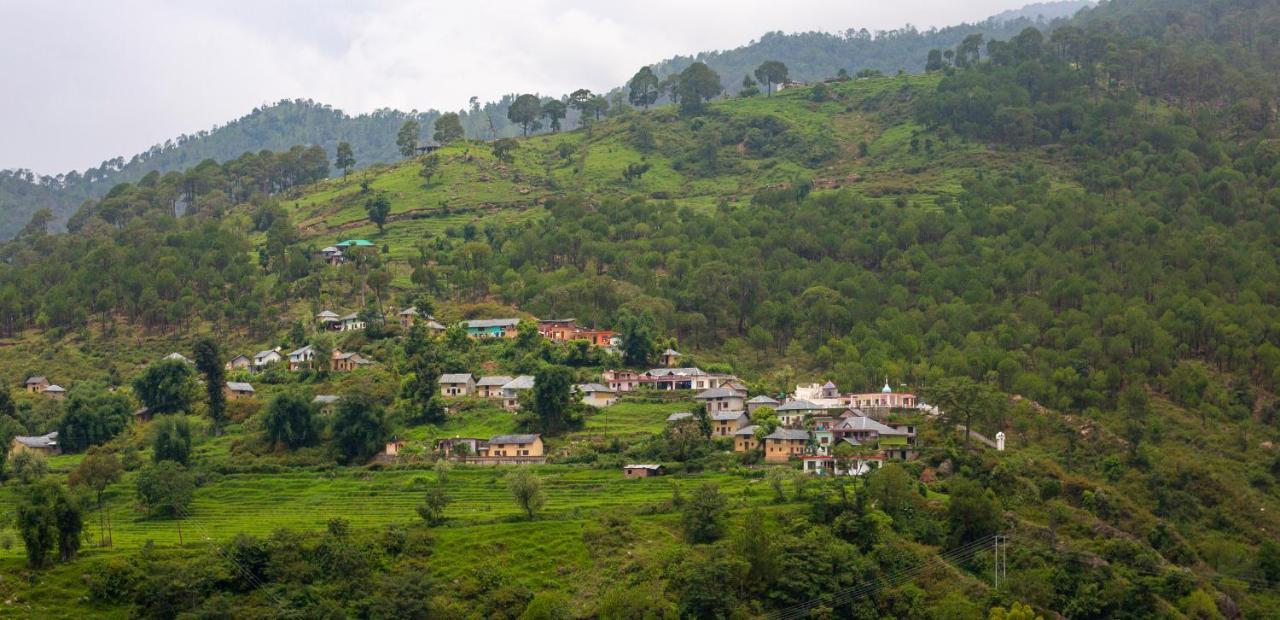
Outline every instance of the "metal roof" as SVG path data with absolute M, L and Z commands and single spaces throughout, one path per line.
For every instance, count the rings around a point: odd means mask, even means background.
M 453 373 L 449 374 L 442 374 L 437 382 L 442 384 L 449 383 L 466 383 L 472 381 L 472 375 L 469 373 Z
M 489 444 L 520 444 L 518 445 L 530 444 L 538 440 L 541 436 L 537 434 L 511 434 L 509 435 L 500 435 L 494 436 L 489 439 Z

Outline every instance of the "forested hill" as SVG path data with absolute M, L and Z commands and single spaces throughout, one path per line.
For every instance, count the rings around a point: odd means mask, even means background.
M 430 127 L 440 111 L 408 112 L 386 109 L 354 116 L 310 100 L 287 100 L 261 107 L 227 124 L 168 140 L 130 158 L 116 157 L 90 169 L 45 176 L 25 170 L 0 170 L 0 239 L 13 237 L 40 209 L 50 209 L 50 222 L 56 229 L 84 200 L 100 198 L 117 183 L 138 181 L 152 171 L 163 173 L 191 168 L 208 159 L 223 163 L 247 152 L 287 150 L 296 145 L 319 145 L 332 157 L 339 141 L 351 144 L 357 167 L 395 161 L 399 158 L 394 135 L 406 119 L 416 118 L 422 127 Z M 902 68 L 915 73 L 923 69 L 925 52 L 932 47 L 953 47 L 968 35 L 977 32 L 989 38 L 1008 38 L 1039 17 L 1049 19 L 1072 12 L 1083 3 L 1079 0 L 1034 5 L 975 25 L 959 25 L 940 30 L 920 31 L 911 28 L 872 35 L 864 30 L 835 35 L 823 33 L 767 34 L 759 41 L 735 50 L 697 55 L 720 73 L 730 91 L 736 91 L 743 76 L 765 59 L 782 60 L 792 68 L 792 78 L 804 80 L 834 75 L 838 70 L 878 69 L 890 73 Z M 467 137 L 476 138 L 515 136 L 520 131 L 506 118 L 512 95 L 493 102 L 456 102 Z M 658 73 L 664 76 L 682 69 L 694 59 L 677 57 L 657 64 Z
M 1053 20 L 1072 16 L 1078 11 L 1093 4 L 1087 0 L 1065 0 L 1029 5 L 1021 9 L 1004 12 L 976 24 L 961 24 L 938 29 L 920 30 L 910 26 L 900 29 L 873 33 L 865 29 L 849 29 L 839 33 L 821 32 L 792 33 L 770 32 L 747 45 L 729 50 L 704 52 L 691 56 L 676 56 L 654 65 L 654 71 L 661 77 L 677 73 L 694 62 L 703 62 L 719 73 L 726 89 L 735 93 L 740 87 L 743 76 L 751 75 L 755 68 L 767 60 L 781 61 L 789 67 L 789 79 L 803 82 L 830 77 L 843 70 L 852 75 L 868 70 L 891 74 L 902 70 L 915 74 L 924 70 L 927 52 L 931 49 L 953 49 L 967 36 L 980 33 L 985 39 L 1007 40 L 1028 27 L 1047 29 Z

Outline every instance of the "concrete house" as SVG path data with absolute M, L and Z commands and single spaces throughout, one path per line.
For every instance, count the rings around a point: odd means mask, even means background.
M 222 389 L 228 401 L 234 401 L 254 397 L 255 391 L 251 384 L 243 382 L 227 382 Z
M 794 427 L 802 427 L 806 417 L 824 412 L 826 410 L 816 404 L 806 400 L 792 400 L 775 407 L 781 426 Z
M 512 381 L 513 377 L 502 375 L 496 376 L 485 376 L 480 378 L 476 383 L 476 394 L 481 397 L 491 399 L 500 399 L 503 397 L 502 386 Z
M 666 473 L 665 467 L 660 464 L 629 464 L 623 467 L 625 478 L 639 478 L 660 476 Z
M 509 411 L 517 411 L 520 407 L 518 398 L 521 393 L 534 387 L 535 377 L 528 375 L 520 375 L 502 386 L 503 407 Z
M 694 395 L 694 399 L 704 405 L 708 412 L 729 411 L 736 411 L 740 412 L 745 410 L 745 402 L 743 398 L 738 392 L 725 388 L 711 388 Z
M 45 397 L 57 400 L 62 400 L 66 398 L 67 390 L 59 385 L 53 384 L 48 386 L 41 392 Z
M 742 428 L 749 424 L 749 419 L 745 412 L 741 410 L 735 411 L 722 411 L 708 412 L 708 416 L 710 420 L 712 428 L 712 435 L 716 437 L 729 437 Z
M 330 367 L 332 371 L 339 372 L 348 372 L 353 371 L 363 366 L 373 363 L 369 360 L 362 357 L 359 353 L 353 352 L 343 352 L 338 350 L 334 350 L 331 355 L 331 362 Z
M 617 402 L 618 396 L 616 391 L 606 386 L 596 383 L 590 383 L 577 386 L 578 393 L 582 395 L 582 402 L 587 405 L 598 408 L 611 406 Z
M 307 345 L 288 354 L 289 371 L 298 371 L 312 369 L 315 356 L 315 350 L 311 345 Z
M 481 438 L 476 438 L 454 437 L 439 440 L 436 445 L 437 452 L 443 455 L 453 457 L 470 457 L 488 453 L 488 441 Z
M 779 427 L 772 433 L 765 437 L 764 456 L 766 462 L 775 463 L 784 463 L 793 458 L 801 458 L 805 453 L 807 444 L 810 438 L 809 433 L 802 429 Z
M 746 409 L 748 413 L 752 413 L 757 409 L 764 406 L 770 407 L 775 409 L 780 405 L 779 401 L 765 395 L 759 395 L 746 401 Z
M 488 442 L 487 461 L 497 463 L 544 463 L 546 459 L 543 441 L 539 434 L 512 434 L 492 436 Z
M 234 357 L 225 364 L 225 368 L 228 370 L 249 370 L 253 365 L 253 360 L 248 356 L 241 354 Z
M 315 315 L 315 322 L 322 325 L 327 329 L 331 329 L 331 325 L 337 322 L 340 316 L 330 310 L 324 310 Z
M 332 325 L 335 330 L 341 332 L 360 330 L 364 329 L 366 325 L 364 321 L 360 319 L 358 313 L 351 313 L 338 318 Z
M 25 388 L 28 393 L 39 393 L 44 391 L 50 384 L 49 380 L 43 376 L 32 376 L 27 379 L 25 383 Z
M 575 319 L 546 319 L 538 321 L 538 332 L 547 339 L 559 342 L 565 342 L 575 340 L 585 340 L 593 346 L 600 347 L 610 347 L 615 334 L 612 330 L 585 328 L 577 325 Z
M 688 390 L 695 389 L 695 381 L 701 380 L 708 374 L 700 369 L 691 367 L 692 368 L 656 368 L 646 371 L 642 378 L 642 384 L 661 390 Z
M 602 373 L 602 382 L 609 387 L 619 393 L 630 392 L 640 387 L 642 380 L 641 374 L 633 371 L 625 370 L 607 370 Z
M 659 361 L 663 367 L 670 368 L 676 367 L 682 354 L 670 348 L 668 348 L 662 352 L 659 358 Z
M 512 318 L 504 319 L 484 319 L 463 321 L 462 324 L 471 338 L 512 338 L 516 337 L 519 319 Z
M 475 382 L 471 374 L 467 373 L 442 374 L 437 382 L 441 385 L 441 395 L 447 397 L 460 397 L 472 395 L 475 391 Z
M 340 395 L 320 394 L 314 397 L 311 402 L 322 415 L 328 415 L 332 414 L 333 410 L 340 399 Z
M 48 456 L 60 454 L 60 448 L 58 442 L 58 432 L 54 431 L 40 436 L 16 436 L 12 439 L 10 447 L 10 457 L 25 452 L 39 453 Z
M 416 307 L 411 306 L 399 312 L 398 315 L 399 322 L 402 328 L 407 330 L 412 327 L 419 318 L 420 314 Z
M 277 363 L 284 360 L 278 350 L 267 350 L 257 352 L 253 357 L 253 367 L 261 369 L 271 364 Z

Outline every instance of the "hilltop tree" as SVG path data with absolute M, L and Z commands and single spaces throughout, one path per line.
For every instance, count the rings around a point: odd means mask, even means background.
M 424 180 L 425 184 L 429 187 L 432 179 L 439 171 L 441 163 L 440 157 L 436 154 L 432 154 L 422 158 L 419 174 Z
M 398 132 L 396 140 L 396 144 L 399 151 L 406 158 L 411 157 L 416 153 L 419 141 L 420 127 L 418 121 L 410 119 L 405 121 Z
M 524 512 L 529 520 L 534 520 L 537 511 L 545 504 L 545 495 L 541 478 L 524 466 L 510 471 L 506 476 L 507 487 L 513 498 Z
M 154 415 L 158 415 L 190 411 L 195 397 L 196 386 L 193 371 L 189 364 L 181 360 L 173 359 L 163 359 L 148 366 L 145 371 L 133 379 L 132 384 L 134 393 L 150 411 Z
M 116 454 L 102 449 L 95 449 L 90 451 L 80 463 L 69 475 L 68 482 L 74 486 L 86 486 L 94 492 L 95 501 L 100 517 L 100 540 L 102 544 L 110 545 L 110 537 L 107 533 L 109 526 L 109 516 L 103 501 L 105 491 L 108 487 L 121 479 L 123 472 L 122 463 Z
M 510 121 L 521 126 L 523 135 L 528 136 L 530 129 L 536 129 L 537 119 L 542 113 L 542 106 L 538 96 L 531 94 L 520 94 L 511 104 L 508 109 L 507 116 Z
M 345 178 L 349 172 L 357 163 L 351 146 L 348 142 L 344 141 L 337 144 L 335 156 L 335 166 L 342 170 Z
M 433 140 L 442 145 L 448 145 L 463 139 L 465 134 L 460 117 L 456 112 L 446 112 L 438 117 L 435 121 L 434 126 Z
M 278 395 L 270 402 L 264 415 L 263 422 L 264 433 L 268 440 L 274 443 L 282 444 L 292 449 L 313 445 L 319 438 L 319 430 L 316 424 L 314 408 L 308 400 L 298 393 L 286 392 Z
M 681 112 L 691 114 L 701 113 L 706 102 L 719 95 L 723 90 L 719 75 L 702 62 L 695 62 L 680 73 L 675 90 L 680 106 Z
M 650 66 L 644 66 L 634 75 L 628 83 L 628 100 L 634 106 L 646 109 L 656 101 L 660 92 L 658 78 L 653 72 Z
M 582 88 L 574 91 L 569 95 L 568 102 L 570 107 L 578 111 L 582 117 L 584 124 L 588 116 L 588 110 L 595 95 L 588 89 Z
M 786 82 L 788 75 L 788 68 L 783 62 L 770 60 L 764 62 L 755 69 L 754 75 L 759 82 L 765 84 L 767 94 L 771 96 L 774 86 Z
M 186 466 L 189 462 L 192 444 L 192 433 L 190 423 L 186 416 L 166 416 L 157 420 L 152 426 L 152 444 L 153 452 L 152 456 L 154 462 L 173 461 Z
M 500 161 L 510 164 L 514 161 L 513 153 L 518 147 L 518 142 L 510 138 L 503 138 L 493 142 L 491 148 L 494 157 Z
M 977 382 L 967 377 L 956 377 L 938 381 L 927 390 L 928 402 L 938 407 L 948 424 L 953 426 L 962 425 L 965 431 L 965 438 L 967 444 L 976 417 L 988 416 L 1005 405 L 1005 401 L 990 385 Z
M 390 212 L 391 204 L 385 195 L 379 193 L 377 196 L 370 198 L 366 201 L 365 207 L 369 220 L 377 225 L 380 234 L 384 232 L 384 227 Z
M 758 95 L 760 91 L 756 81 L 752 79 L 750 75 L 744 75 L 741 88 L 738 94 L 742 97 L 752 97 Z
M 362 391 L 342 395 L 332 419 L 330 428 L 336 445 L 344 463 L 352 463 L 364 461 L 374 455 L 384 444 L 390 431 L 383 408 L 371 395 Z
M 226 409 L 226 397 L 224 392 L 225 378 L 225 369 L 217 341 L 207 336 L 196 341 L 193 350 L 193 360 L 197 369 L 204 377 L 207 402 L 207 414 L 211 422 L 210 433 L 214 436 L 220 435 L 223 427 L 228 420 Z
M 561 121 L 566 115 L 567 109 L 564 103 L 556 99 L 552 99 L 543 104 L 541 110 L 540 115 L 548 121 L 548 124 L 552 132 L 559 131 L 561 127 Z
M 126 428 L 131 417 L 130 400 L 123 394 L 109 392 L 99 384 L 85 383 L 76 386 L 71 389 L 64 409 L 64 413 L 58 425 L 58 443 L 63 452 L 78 452 L 110 440 Z

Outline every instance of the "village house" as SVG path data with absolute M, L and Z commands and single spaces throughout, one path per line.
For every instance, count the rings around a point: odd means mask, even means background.
M 712 426 L 712 435 L 718 437 L 729 437 L 749 423 L 749 419 L 744 411 L 739 410 L 735 411 L 723 411 L 707 412 Z
M 345 256 L 341 250 L 335 246 L 327 246 L 319 251 L 318 253 L 325 262 L 332 266 L 336 266 L 345 262 Z
M 625 478 L 639 478 L 659 476 L 664 475 L 666 471 L 664 466 L 660 464 L 630 464 L 623 467 Z
M 764 438 L 765 447 L 764 452 L 765 461 L 771 463 L 782 463 L 794 458 L 802 457 L 806 451 L 806 446 L 810 439 L 810 434 L 806 430 L 782 427 L 778 427 L 774 432 Z
M 850 415 L 840 420 L 831 430 L 836 441 L 846 440 L 854 442 L 858 445 L 867 445 L 874 444 L 885 457 L 905 460 L 915 456 L 915 427 L 905 425 L 900 429 L 882 423 L 862 415 Z
M 46 387 L 42 392 L 45 397 L 57 400 L 62 400 L 66 398 L 67 390 L 59 385 L 53 384 Z
M 668 368 L 672 368 L 676 367 L 682 354 L 670 348 L 668 348 L 662 352 L 659 358 L 659 361 L 662 366 Z
M 506 318 L 504 319 L 484 319 L 463 321 L 462 324 L 471 338 L 512 338 L 516 337 L 519 318 Z
M 480 378 L 476 383 L 476 395 L 488 399 L 500 399 L 503 397 L 502 386 L 512 381 L 513 377 L 501 375 L 499 376 L 485 376 Z
M 759 395 L 746 401 L 746 409 L 748 414 L 752 413 L 757 409 L 765 406 L 776 409 L 781 404 L 777 400 L 765 395 Z
M 625 370 L 607 370 L 602 373 L 602 382 L 610 388 L 620 393 L 631 392 L 641 386 L 641 374 L 633 371 Z
M 779 421 L 782 426 L 795 428 L 803 426 L 806 417 L 824 412 L 825 409 L 807 400 L 792 400 L 775 407 Z
M 331 415 L 334 408 L 340 399 L 339 395 L 321 394 L 316 396 L 312 399 L 312 403 L 321 415 Z
M 228 401 L 234 401 L 254 397 L 255 391 L 251 384 L 243 382 L 226 382 L 223 388 L 223 393 Z
M 318 324 L 323 325 L 325 329 L 332 329 L 332 324 L 337 323 L 340 315 L 328 310 L 324 310 L 315 315 L 315 322 Z
M 410 307 L 399 312 L 398 315 L 400 324 L 403 329 L 408 330 L 419 322 L 425 320 L 424 324 L 429 332 L 438 333 L 446 330 L 445 326 L 437 322 L 434 317 L 428 314 L 424 315 L 415 307 Z
M 757 425 L 747 425 L 739 429 L 733 433 L 734 441 L 734 451 L 737 453 L 744 453 L 758 449 L 759 444 L 754 435 Z
M 247 370 L 251 368 L 253 364 L 253 360 L 248 356 L 241 354 L 234 357 L 225 364 L 225 368 L 228 370 Z
M 331 370 L 337 372 L 348 372 L 353 371 L 362 366 L 373 363 L 356 352 L 344 352 L 337 350 L 333 350 L 331 358 Z
M 332 323 L 334 330 L 341 332 L 360 330 L 365 329 L 366 323 L 360 319 L 358 313 L 350 313 L 338 318 L 336 322 Z
M 617 392 L 606 386 L 596 383 L 577 385 L 577 390 L 582 396 L 582 402 L 587 405 L 598 408 L 611 406 L 617 402 L 618 398 Z
M 436 445 L 437 452 L 447 457 L 470 457 L 488 453 L 488 441 L 481 438 L 475 438 L 454 437 L 439 440 Z
M 345 252 L 352 248 L 376 248 L 375 244 L 365 239 L 352 239 L 339 242 L 334 246 L 338 249 Z
M 695 400 L 703 404 L 708 412 L 733 411 L 740 412 L 744 410 L 745 404 L 743 397 L 736 391 L 725 388 L 711 388 L 703 391 L 694 396 Z
M 12 439 L 9 452 L 10 457 L 25 452 L 37 453 L 49 456 L 60 454 L 60 450 L 58 442 L 58 432 L 54 431 L 40 436 L 16 436 Z
M 25 383 L 25 388 L 28 393 L 39 393 L 44 391 L 50 384 L 49 380 L 43 376 L 32 376 L 27 379 Z
M 575 319 L 545 319 L 538 321 L 538 332 L 547 339 L 559 342 L 565 342 L 573 340 L 587 340 L 592 346 L 603 347 L 610 347 L 615 334 L 610 330 L 584 328 L 576 324 Z
M 512 434 L 492 436 L 487 443 L 487 448 L 482 455 L 467 459 L 468 462 L 483 464 L 540 464 L 546 462 L 545 449 L 540 434 Z
M 258 369 L 262 369 L 269 365 L 280 362 L 283 358 L 277 349 L 256 352 L 253 358 L 253 366 Z
M 877 468 L 883 461 L 883 457 L 876 455 L 864 455 L 848 460 L 847 466 L 842 464 L 841 459 L 826 455 L 804 455 L 802 459 L 802 471 L 814 475 L 840 475 L 859 476 L 867 474 Z
M 382 456 L 392 459 L 398 458 L 405 445 L 404 441 L 393 437 L 391 440 L 386 443 L 382 452 Z
M 865 410 L 877 410 L 886 411 L 890 409 L 909 409 L 916 408 L 919 404 L 918 400 L 914 394 L 894 392 L 887 381 L 880 392 L 872 393 L 851 394 L 846 398 L 847 406 Z
M 460 397 L 472 395 L 475 390 L 475 382 L 471 374 L 467 373 L 442 374 L 437 382 L 441 385 L 441 395 L 445 397 Z
M 311 345 L 307 345 L 288 354 L 289 368 L 290 371 L 297 371 L 308 370 L 312 368 L 315 356 L 315 350 Z
M 502 386 L 503 402 L 503 407 L 509 411 L 515 411 L 520 408 L 519 399 L 520 393 L 532 389 L 535 381 L 534 377 L 529 375 L 518 376 Z
M 661 390 L 690 390 L 695 388 L 695 379 L 705 377 L 706 373 L 699 368 L 654 368 L 645 372 L 641 381 L 642 385 Z
M 822 408 L 830 409 L 843 408 L 847 405 L 847 401 L 843 399 L 836 385 L 829 381 L 824 384 L 797 385 L 793 397 L 796 400 L 808 401 Z

